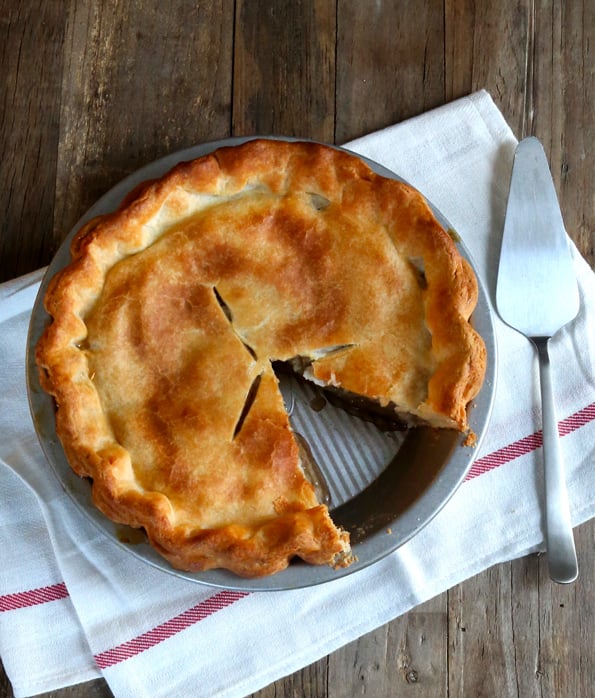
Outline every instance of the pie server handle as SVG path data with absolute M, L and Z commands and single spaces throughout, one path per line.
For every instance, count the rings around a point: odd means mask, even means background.
M 549 338 L 533 338 L 538 351 L 542 405 L 543 451 L 546 496 L 545 500 L 547 556 L 549 573 L 552 580 L 559 583 L 572 583 L 578 576 L 578 564 L 572 528 L 566 484 L 555 409 L 548 348 Z

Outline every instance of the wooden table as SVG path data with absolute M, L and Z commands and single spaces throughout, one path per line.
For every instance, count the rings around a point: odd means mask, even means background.
M 128 173 L 162 155 L 190 145 L 232 135 L 269 134 L 297 135 L 340 143 L 415 115 L 483 87 L 489 90 L 518 137 L 534 134 L 540 137 L 549 156 L 568 231 L 591 264 L 595 262 L 593 171 L 595 4 L 590 0 L 399 0 L 303 0 L 121 1 L 61 0 L 4 0 L 0 11 L 1 177 L 0 262 L 2 281 L 47 264 L 66 233 L 91 203 Z M 594 696 L 595 679 L 593 642 L 595 529 L 593 520 L 575 531 L 582 574 L 577 584 L 564 587 L 549 582 L 544 558 L 537 556 L 495 566 L 301 671 L 258 692 L 256 697 L 448 696 Z M 51 693 L 54 697 L 111 695 L 104 680 Z M 13 696 L 4 672 L 0 676 L 0 697 Z

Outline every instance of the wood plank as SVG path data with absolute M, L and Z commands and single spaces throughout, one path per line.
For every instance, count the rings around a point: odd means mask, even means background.
M 595 585 L 593 560 L 595 548 L 595 522 L 591 521 L 578 528 L 575 533 L 580 572 L 578 581 L 571 585 L 558 585 L 549 580 L 545 555 L 539 558 L 539 654 L 536 669 L 536 682 L 539 686 L 538 696 L 593 696 L 595 689 L 595 643 L 593 631 L 595 627 Z
M 233 28 L 233 0 L 199 4 L 186 0 L 169 4 L 166 12 L 160 3 L 132 2 L 114 3 L 112 8 L 90 1 L 71 0 L 67 17 L 59 157 L 58 161 L 54 242 L 59 243 L 84 211 L 112 186 L 139 167 L 163 155 L 194 144 L 228 136 L 230 131 Z
M 593 158 L 589 156 L 595 136 L 593 101 L 595 74 L 585 57 L 595 41 L 595 5 L 587 0 L 571 3 L 527 0 L 512 4 L 491 1 L 482 3 L 480 11 L 473 0 L 447 0 L 445 15 L 446 30 L 445 45 L 446 99 L 451 100 L 482 88 L 488 89 L 518 138 L 532 134 L 540 138 L 548 155 L 567 230 L 585 256 L 593 263 L 595 259 L 595 191 L 592 186 Z
M 539 609 L 540 587 L 543 582 L 539 569 L 539 555 L 529 555 L 514 561 L 500 565 L 506 575 L 510 572 L 511 586 L 510 614 L 506 622 L 510 622 L 513 644 L 507 648 L 508 654 L 512 656 L 515 664 L 515 681 L 519 697 L 538 695 L 544 695 L 539 692 L 539 675 L 538 671 L 539 659 L 540 624 Z
M 505 115 L 516 137 L 523 137 L 526 123 L 526 113 L 530 108 L 530 97 L 533 89 L 529 47 L 532 34 L 532 0 L 523 0 L 519 2 L 501 2 L 497 0 L 487 0 L 479 4 L 471 0 L 445 0 L 445 99 L 449 101 L 484 88 L 490 92 L 495 102 Z
M 522 584 L 523 580 L 536 577 L 536 564 L 530 559 L 521 562 L 498 565 L 448 591 L 449 607 L 449 696 L 496 695 L 517 696 L 521 685 L 516 662 L 522 669 L 528 664 L 534 667 L 537 648 L 529 643 L 516 657 L 515 629 L 526 628 L 529 640 L 539 623 L 535 595 L 528 594 L 531 584 Z M 478 7 L 472 0 L 447 0 L 445 7 L 445 67 L 446 97 L 449 101 L 483 88 L 489 91 L 517 136 L 521 136 L 525 127 L 527 105 L 525 95 L 531 93 L 531 61 L 529 51 L 531 11 L 528 3 L 517 3 L 513 16 L 509 3 L 487 2 Z M 514 580 L 523 587 L 519 594 L 525 603 L 519 608 L 512 608 Z M 524 695 L 532 696 L 523 680 Z
M 280 135 L 306 137 L 333 143 L 334 128 L 335 54 L 336 13 L 334 0 L 318 0 L 311 2 L 252 0 L 238 0 L 236 13 L 233 130 L 233 135 Z
M 441 104 L 444 99 L 444 76 L 443 63 L 444 41 L 444 4 L 438 0 L 390 2 L 382 2 L 339 0 L 338 9 L 337 52 L 337 95 L 336 142 L 341 143 L 413 116 Z
M 537 601 L 528 593 L 531 585 L 524 585 L 519 595 L 523 602 L 521 607 L 513 609 L 513 578 L 528 577 L 535 579 L 535 566 L 525 559 L 514 576 L 511 563 L 498 565 L 454 588 L 449 593 L 449 696 L 529 696 L 534 694 L 519 692 L 517 668 L 524 669 L 528 659 L 533 666 L 535 660 L 529 656 L 533 636 L 537 639 Z M 530 648 L 525 647 L 521 638 L 515 635 L 515 631 L 526 633 Z
M 0 113 L 0 177 L 0 209 L 2 213 L 0 220 L 0 282 L 42 266 L 52 254 L 51 237 L 48 233 L 51 225 L 54 196 L 54 181 L 58 144 L 62 54 L 61 48 L 64 31 L 64 18 L 61 8 L 56 3 L 29 2 L 11 4 L 10 8 L 3 10 L 0 25 L 0 91 L 2 95 L 3 107 Z
M 1 180 L 12 182 L 12 190 L 2 188 L 2 204 L 9 213 L 1 222 L 0 249 L 3 279 L 29 271 L 49 262 L 56 249 L 77 219 L 102 194 L 130 172 L 164 154 L 200 142 L 230 135 L 233 28 L 233 0 L 198 4 L 187 0 L 169 4 L 166 12 L 161 5 L 139 2 L 102 4 L 73 0 L 67 8 L 55 3 L 15 3 L 0 27 L 1 69 L 12 104 L 4 110 L 0 133 L 3 152 L 11 156 L 0 160 Z M 104 697 L 112 695 L 104 679 L 46 695 Z M 10 683 L 2 671 L 0 697 L 13 698 Z
M 0 657 L 0 698 L 14 698 L 14 694 L 12 690 L 12 687 L 4 669 L 4 667 Z
M 576 584 L 559 585 L 549 581 L 545 555 L 534 555 L 498 565 L 449 591 L 449 696 L 483 695 L 534 698 L 552 695 L 589 696 L 595 683 L 595 666 L 592 661 L 595 587 L 588 561 L 592 556 L 595 528 L 591 521 L 576 529 L 578 560 L 588 565 Z
M 587 108 L 593 75 L 585 76 L 582 62 L 593 39 L 592 7 L 588 10 L 581 4 L 519 2 L 512 12 L 506 4 L 483 3 L 480 17 L 472 3 L 447 2 L 446 62 L 448 98 L 486 87 L 519 137 L 533 133 L 541 139 L 550 159 L 568 231 L 593 265 L 593 218 L 592 164 L 587 157 L 582 133 L 593 142 L 593 110 Z M 592 634 L 586 641 L 587 627 L 593 627 L 592 609 L 593 587 L 592 572 L 594 521 L 577 530 L 577 546 L 582 573 L 578 583 L 563 588 L 548 581 L 545 558 L 532 556 L 510 563 L 499 565 L 449 592 L 451 623 L 449 658 L 450 692 L 453 696 L 480 695 L 534 696 L 551 695 L 590 695 L 595 682 L 592 667 Z M 563 183 L 567 174 L 572 180 L 572 191 Z M 571 75 L 580 76 L 572 84 Z M 572 167 L 563 164 L 572 159 Z M 584 618 L 584 608 L 591 609 Z
M 441 2 L 353 2 L 339 0 L 337 26 L 336 142 L 340 143 L 418 114 L 443 102 L 444 96 L 443 48 L 444 28 L 443 6 Z M 329 695 L 334 698 L 367 695 L 374 696 L 415 695 L 419 698 L 446 696 L 447 683 L 447 595 L 443 594 L 411 612 L 337 651 L 329 657 Z
M 589 63 L 590 49 L 595 43 L 595 4 L 589 0 L 567 3 L 542 1 L 537 3 L 535 14 L 535 61 L 534 74 L 540 88 L 534 95 L 534 111 L 527 130 L 541 139 L 550 158 L 550 165 L 558 193 L 567 230 L 585 256 L 593 262 L 595 258 L 595 190 L 593 186 L 595 126 L 594 112 L 595 76 L 592 57 Z
M 329 657 L 329 698 L 350 698 L 360 695 L 379 697 L 390 696 L 425 698 L 439 698 L 447 696 L 447 637 L 448 627 L 446 597 L 444 593 L 422 604 L 409 613 L 356 640 Z
M 304 3 L 297 3 L 287 0 L 277 2 L 238 0 L 236 10 L 235 49 L 234 54 L 233 135 L 266 135 L 270 134 L 306 137 L 333 143 L 335 112 L 335 56 L 336 24 L 335 3 L 328 0 Z M 278 681 L 253 694 L 253 698 L 320 698 L 328 693 L 328 659 L 324 658 L 299 671 Z

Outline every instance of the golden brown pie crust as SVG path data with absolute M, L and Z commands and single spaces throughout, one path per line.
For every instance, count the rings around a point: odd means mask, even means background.
M 477 299 L 476 277 L 419 193 L 403 183 L 375 175 L 359 158 L 338 149 L 311 143 L 256 140 L 177 165 L 168 174 L 135 190 L 115 213 L 92 220 L 72 241 L 72 262 L 52 280 L 44 300 L 52 321 L 36 348 L 42 386 L 56 399 L 56 429 L 73 470 L 92 479 L 94 502 L 111 520 L 145 529 L 153 546 L 178 569 L 199 570 L 222 567 L 248 578 L 276 573 L 296 555 L 311 564 L 349 564 L 349 535 L 335 526 L 304 473 L 271 361 L 301 358 L 308 379 L 357 394 L 432 426 L 467 430 L 466 406 L 483 384 L 486 347 L 468 321 Z

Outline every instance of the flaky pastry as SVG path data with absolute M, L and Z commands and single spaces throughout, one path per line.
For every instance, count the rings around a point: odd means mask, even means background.
M 481 387 L 485 366 L 485 346 L 468 321 L 477 299 L 476 277 L 419 193 L 403 183 L 374 174 L 359 158 L 338 149 L 311 143 L 255 140 L 177 165 L 167 174 L 136 189 L 116 212 L 91 221 L 73 238 L 71 263 L 52 280 L 44 301 L 52 321 L 38 344 L 36 356 L 44 389 L 56 398 L 56 429 L 72 469 L 92 480 L 94 502 L 113 521 L 144 528 L 151 543 L 174 567 L 186 570 L 225 568 L 245 577 L 268 575 L 283 569 L 296 556 L 312 564 L 346 565 L 352 560 L 348 533 L 337 527 L 306 476 L 272 363 L 289 364 L 311 381 L 394 412 L 407 422 L 466 431 L 466 407 Z

